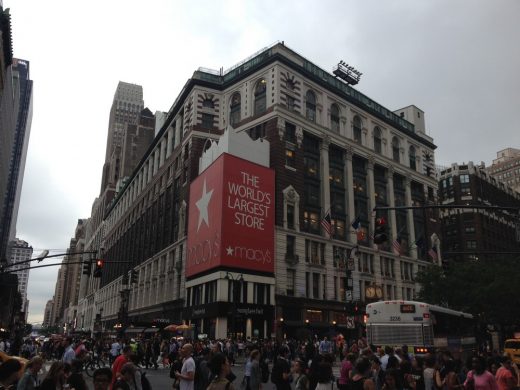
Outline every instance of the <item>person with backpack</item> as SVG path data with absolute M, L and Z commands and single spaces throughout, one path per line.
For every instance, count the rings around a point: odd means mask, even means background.
M 271 382 L 275 385 L 277 390 L 291 390 L 290 381 L 290 364 L 287 358 L 289 351 L 285 346 L 281 346 L 279 350 L 279 354 L 276 360 L 272 370 L 271 377 Z

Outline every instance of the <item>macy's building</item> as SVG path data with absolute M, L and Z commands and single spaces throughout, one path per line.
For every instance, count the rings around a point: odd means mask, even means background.
M 424 112 L 412 105 L 392 112 L 280 43 L 263 50 L 227 71 L 196 70 L 170 108 L 165 122 L 143 158 L 117 194 L 104 216 L 103 233 L 106 267 L 90 307 L 82 312 L 84 328 L 110 330 L 117 323 L 140 325 L 187 322 L 196 332 L 219 338 L 232 334 L 245 337 L 291 336 L 305 331 L 318 334 L 348 332 L 345 308 L 347 289 L 361 305 L 376 299 L 413 299 L 417 290 L 415 273 L 433 261 L 428 255 L 431 238 L 438 228 L 436 216 L 426 211 L 401 210 L 387 213 L 390 241 L 377 247 L 370 238 L 375 226 L 371 211 L 376 206 L 420 205 L 437 202 L 433 139 L 426 134 Z M 330 238 L 320 223 L 329 209 L 332 229 Z M 354 261 L 346 262 L 350 249 L 359 247 Z M 352 229 L 351 222 L 358 219 L 362 235 Z M 394 239 L 400 243 L 399 255 L 391 244 Z M 346 277 L 347 263 L 352 269 L 352 279 Z M 414 245 L 422 237 L 426 248 Z

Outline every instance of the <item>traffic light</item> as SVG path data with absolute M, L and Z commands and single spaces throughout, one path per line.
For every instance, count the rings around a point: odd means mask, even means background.
M 374 242 L 376 245 L 380 245 L 387 241 L 388 240 L 387 229 L 387 223 L 384 217 L 381 217 L 376 219 L 375 231 L 374 238 Z
M 98 278 L 99 278 L 102 276 L 102 272 L 104 265 L 104 260 L 100 259 L 96 260 L 95 268 L 94 270 L 93 277 Z
M 83 269 L 82 274 L 90 276 L 91 272 L 91 262 L 92 261 L 88 260 L 83 263 Z
M 137 284 L 138 282 L 138 274 L 136 270 L 131 270 L 130 277 L 130 284 Z

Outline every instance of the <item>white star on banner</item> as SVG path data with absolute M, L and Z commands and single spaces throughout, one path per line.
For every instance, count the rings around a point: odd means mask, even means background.
M 228 257 L 229 256 L 233 256 L 233 251 L 232 247 L 228 246 L 226 249 Z
M 209 228 L 209 222 L 208 209 L 209 203 L 214 189 L 206 193 L 206 180 L 204 180 L 203 189 L 201 197 L 196 203 L 196 205 L 199 211 L 199 215 L 197 231 L 198 232 L 203 220 Z

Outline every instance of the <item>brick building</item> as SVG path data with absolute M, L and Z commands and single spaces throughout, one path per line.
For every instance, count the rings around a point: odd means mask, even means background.
M 519 239 L 517 235 L 517 214 L 500 210 L 454 209 L 452 210 L 444 210 L 440 212 L 442 226 L 444 259 L 447 261 L 474 260 L 481 258 L 499 259 L 502 255 L 496 254 L 488 254 L 484 252 L 516 251 L 520 250 Z M 467 164 L 455 164 L 439 172 L 439 200 L 441 204 L 450 205 L 479 205 L 513 207 L 520 207 L 520 194 L 502 182 L 489 175 L 482 164 L 477 166 L 471 162 Z M 464 254 L 450 254 L 450 252 L 468 252 Z
M 366 294 L 368 287 L 377 287 L 380 299 L 413 299 L 418 287 L 413 278 L 417 271 L 431 262 L 426 248 L 414 245 L 421 237 L 427 243 L 438 228 L 431 212 L 404 210 L 382 213 L 389 221 L 389 241 L 379 247 L 373 243 L 374 220 L 371 210 L 376 206 L 420 205 L 435 202 L 434 142 L 425 132 L 424 112 L 414 106 L 390 111 L 283 45 L 276 44 L 226 71 L 216 72 L 200 69 L 189 79 L 169 111 L 165 122 L 149 148 L 104 215 L 103 242 L 106 264 L 99 290 L 94 293 L 94 313 L 100 313 L 104 329 L 110 329 L 122 320 L 138 324 L 185 321 L 194 325 L 196 331 L 214 337 L 225 337 L 233 320 L 237 334 L 246 337 L 267 337 L 277 333 L 291 334 L 307 324 L 318 333 L 328 333 L 333 325 L 345 329 L 346 258 L 351 249 L 359 246 L 353 273 L 353 299 L 363 303 L 375 298 Z M 190 185 L 198 176 L 200 158 L 212 141 L 218 141 L 228 126 L 236 133 L 247 133 L 251 140 L 264 139 L 269 143 L 269 166 L 275 173 L 275 198 L 274 273 L 253 272 L 245 267 L 218 267 L 206 273 L 186 277 L 187 229 Z M 319 222 L 330 208 L 333 237 L 328 237 Z M 366 233 L 358 235 L 350 225 L 357 218 Z M 398 255 L 392 248 L 393 239 L 399 242 L 403 252 Z M 134 284 L 129 276 L 133 270 L 139 276 Z

